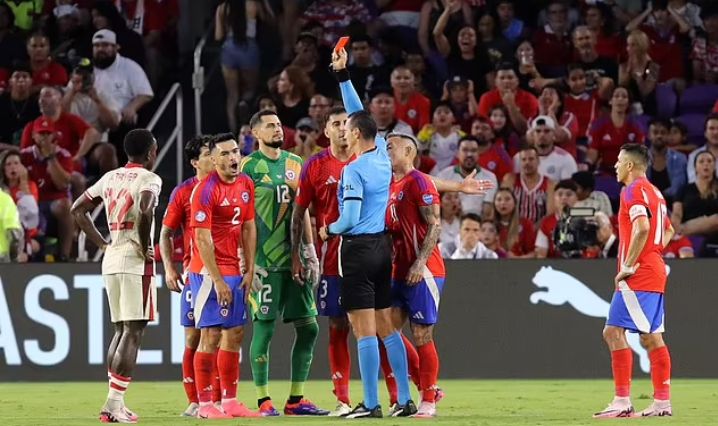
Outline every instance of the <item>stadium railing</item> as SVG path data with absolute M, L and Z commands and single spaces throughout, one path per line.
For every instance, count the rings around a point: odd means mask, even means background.
M 180 83 L 175 83 L 167 94 L 158 108 L 147 126 L 148 130 L 152 131 L 160 120 L 164 115 L 173 100 L 175 101 L 175 105 L 176 123 L 169 137 L 162 146 L 152 171 L 156 171 L 172 147 L 175 147 L 175 160 L 176 164 L 175 168 L 177 183 L 181 182 L 183 177 L 183 146 L 182 141 L 184 140 L 183 129 L 183 97 Z M 78 261 L 84 262 L 88 261 L 88 254 L 86 248 L 86 236 L 82 231 L 78 237 Z M 99 216 L 103 209 L 103 205 L 101 203 L 93 212 L 91 216 L 93 221 Z M 102 258 L 103 251 L 98 249 L 91 261 L 97 262 Z

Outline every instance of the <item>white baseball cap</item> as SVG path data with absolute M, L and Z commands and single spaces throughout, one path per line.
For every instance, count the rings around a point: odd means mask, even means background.
M 93 35 L 92 40 L 92 44 L 104 43 L 117 44 L 116 39 L 116 34 L 112 31 L 107 29 L 103 29 L 98 31 Z
M 555 130 L 556 124 L 553 118 L 549 116 L 545 115 L 540 115 L 533 119 L 531 125 L 531 130 L 535 130 L 539 125 L 544 125 L 553 130 Z

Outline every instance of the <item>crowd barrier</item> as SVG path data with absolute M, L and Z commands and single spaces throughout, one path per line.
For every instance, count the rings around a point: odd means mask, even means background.
M 435 334 L 441 361 L 441 378 L 579 378 L 610 377 L 610 358 L 601 335 L 613 289 L 616 262 L 608 260 L 503 260 L 499 261 L 452 261 L 447 264 L 447 281 L 441 301 L 440 318 Z M 12 265 L 2 264 L 0 268 L 0 381 L 34 381 L 105 380 L 104 356 L 111 334 L 108 311 L 99 264 L 68 264 Z M 673 355 L 673 369 L 675 377 L 718 377 L 715 355 L 718 351 L 718 261 L 698 260 L 671 260 L 666 303 L 666 339 Z M 144 380 L 179 380 L 183 351 L 183 328 L 179 325 L 180 295 L 169 292 L 160 274 L 157 281 L 159 317 L 148 326 L 135 375 Z M 279 323 L 272 343 L 271 374 L 273 379 L 289 379 L 289 356 L 293 341 L 292 328 Z M 311 375 L 315 379 L 328 379 L 326 320 L 320 319 L 321 329 Z M 640 375 L 648 372 L 648 356 L 640 347 L 636 335 L 631 335 L 630 341 L 636 356 L 634 371 Z M 247 354 L 251 331 L 247 331 L 243 347 Z M 357 362 L 353 363 L 353 375 L 358 377 Z M 243 377 L 250 374 L 249 368 L 242 368 Z

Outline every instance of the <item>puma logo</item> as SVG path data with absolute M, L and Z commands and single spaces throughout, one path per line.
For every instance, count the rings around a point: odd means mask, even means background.
M 534 276 L 532 281 L 540 290 L 530 294 L 530 303 L 535 304 L 542 302 L 559 307 L 567 303 L 581 314 L 586 316 L 607 319 L 609 311 L 610 303 L 604 300 L 583 283 L 568 273 L 554 269 L 548 265 L 540 269 Z M 627 339 L 631 348 L 639 357 L 641 370 L 647 374 L 650 370 L 650 361 L 646 350 L 641 347 L 638 333 L 627 333 Z

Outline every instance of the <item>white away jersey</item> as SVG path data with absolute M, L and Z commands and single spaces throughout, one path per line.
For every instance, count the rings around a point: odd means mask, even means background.
M 145 191 L 153 192 L 159 199 L 162 181 L 159 176 L 139 165 L 129 163 L 124 167 L 108 172 L 94 185 L 85 191 L 85 196 L 91 199 L 101 198 L 105 206 L 106 215 L 111 237 L 111 242 L 106 251 L 103 259 L 102 268 L 103 275 L 122 273 L 140 275 L 154 275 L 154 262 L 145 263 L 143 254 L 147 248 L 141 247 L 138 229 L 138 221 L 140 214 L 140 194 Z M 153 238 L 154 234 L 154 216 L 150 236 L 150 245 L 154 246 Z
M 538 169 L 539 173 L 547 177 L 556 182 L 567 179 L 571 179 L 572 175 L 578 170 L 576 161 L 572 155 L 560 147 L 555 146 L 549 155 L 543 156 L 539 156 L 539 165 Z M 515 173 L 520 173 L 520 163 L 519 154 L 514 154 L 514 169 Z

